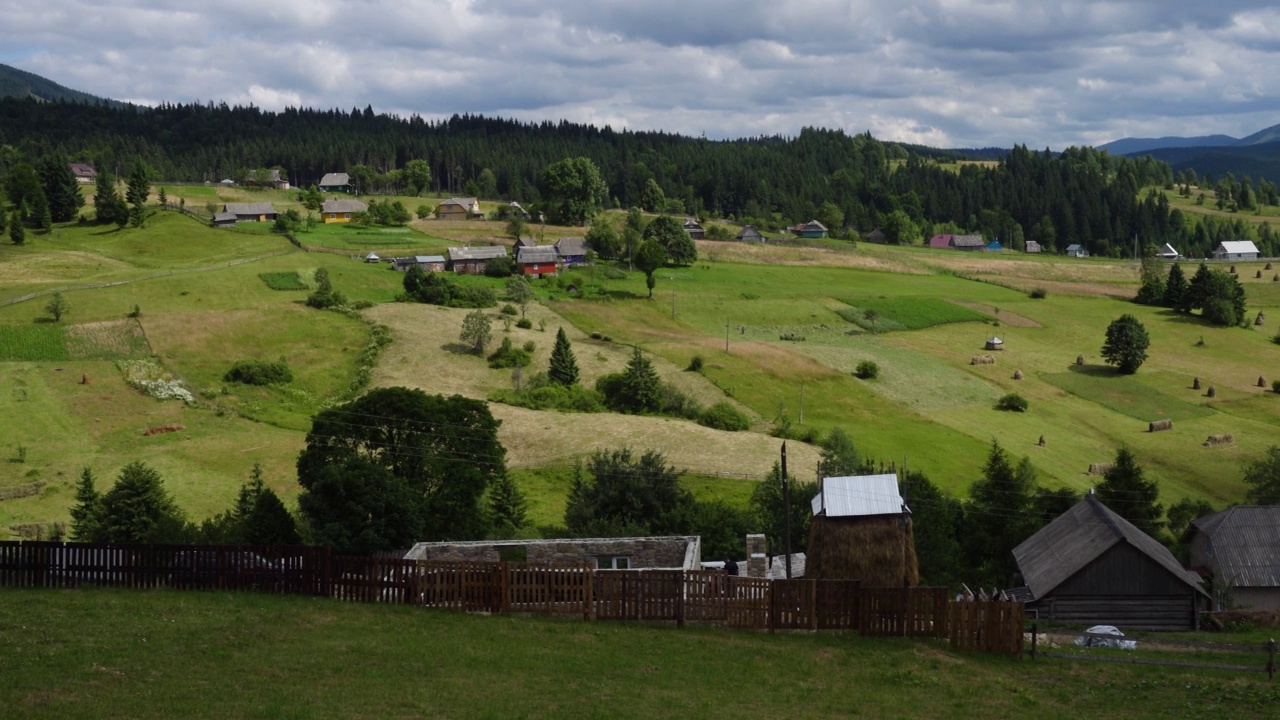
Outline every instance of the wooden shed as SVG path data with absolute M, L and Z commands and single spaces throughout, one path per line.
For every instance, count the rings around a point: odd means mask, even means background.
M 1257 611 L 1280 612 L 1280 506 L 1238 506 L 1194 520 L 1180 540 L 1189 545 L 1191 567 L 1197 572 L 1213 578 L 1215 604 L 1225 605 L 1227 600 L 1235 605 Z
M 920 580 L 910 511 L 900 495 L 896 474 L 871 475 L 823 478 L 821 490 L 812 501 L 813 512 L 807 554 L 805 577 L 813 579 L 861 579 L 863 587 L 892 587 L 915 586 Z
M 1110 510 L 1091 494 L 1012 550 L 1029 598 L 1028 609 L 1036 610 L 1040 618 L 1066 623 L 1084 625 L 1106 624 L 1126 629 L 1185 630 L 1196 628 L 1199 611 L 1205 607 L 1208 599 L 1198 575 L 1183 568 L 1165 546 Z
M 499 245 L 477 246 L 453 247 L 448 248 L 449 266 L 455 273 L 477 275 L 484 273 L 488 262 L 499 257 L 504 257 L 508 255 L 506 247 Z

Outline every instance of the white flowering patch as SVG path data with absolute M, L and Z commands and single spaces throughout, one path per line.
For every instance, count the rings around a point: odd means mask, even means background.
M 176 379 L 153 360 L 124 360 L 116 362 L 127 384 L 145 394 L 161 400 L 177 399 L 187 404 L 193 404 L 195 400 L 192 394 L 180 380 Z

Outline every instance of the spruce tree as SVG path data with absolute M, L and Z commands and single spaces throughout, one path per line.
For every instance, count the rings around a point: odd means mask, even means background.
M 83 470 L 76 486 L 75 497 L 76 503 L 71 509 L 71 537 L 75 540 L 83 542 L 95 542 L 100 540 L 99 522 L 102 510 L 102 498 L 96 487 L 91 469 L 86 466 Z
M 19 211 L 15 209 L 10 219 L 9 226 L 9 235 L 12 243 L 19 246 L 25 244 L 25 231 Z
M 1162 304 L 1168 308 L 1181 309 L 1188 286 L 1183 272 L 1179 264 L 1175 262 L 1170 268 L 1166 281 Z
M 638 346 L 633 349 L 633 354 L 623 375 L 621 385 L 622 392 L 621 403 L 630 411 L 639 413 L 646 412 L 654 412 L 660 409 L 661 405 L 662 384 L 649 359 L 645 357 Z
M 52 222 L 66 222 L 74 219 L 84 202 L 77 180 L 66 157 L 60 153 L 53 153 L 45 158 L 41 165 L 39 173 L 44 193 L 47 199 Z
M 135 162 L 129 177 L 126 195 L 126 201 L 130 208 L 129 213 L 130 222 L 136 227 L 141 226 L 145 219 L 145 206 L 151 190 L 149 171 L 140 157 Z
M 491 484 L 488 491 L 489 497 L 490 509 L 494 525 L 499 529 L 512 530 L 523 527 L 527 522 L 527 501 L 508 475 L 504 473 Z
M 1149 535 L 1155 536 L 1163 526 L 1164 507 L 1157 502 L 1159 493 L 1157 482 L 1145 478 L 1143 469 L 1127 446 L 1122 446 L 1118 451 L 1112 466 L 1104 475 L 1104 480 L 1095 489 L 1096 499 Z
M 295 520 L 273 490 L 264 487 L 260 490 L 254 503 L 253 508 L 243 520 L 242 533 L 246 543 L 257 545 L 298 545 L 301 541 Z
M 550 364 L 548 375 L 551 381 L 565 387 L 571 387 L 579 382 L 579 372 L 575 357 L 562 326 L 558 331 L 550 358 Z
M 172 532 L 181 525 L 184 519 L 181 511 L 163 486 L 163 482 L 158 472 L 141 462 L 136 461 L 123 468 L 114 486 L 102 497 L 100 520 L 101 541 L 119 543 L 162 542 L 173 539 Z

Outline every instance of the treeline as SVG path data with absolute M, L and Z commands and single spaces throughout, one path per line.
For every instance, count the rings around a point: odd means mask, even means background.
M 1171 242 L 1189 256 L 1202 255 L 1222 239 L 1255 239 L 1269 255 L 1278 248 L 1269 227 L 1258 232 L 1241 219 L 1205 220 L 1182 215 L 1160 193 L 1143 195 L 1142 187 L 1176 188 L 1169 165 L 1149 158 L 1130 159 L 1087 148 L 1072 148 L 1060 154 L 1016 147 L 994 165 L 954 165 L 955 153 L 879 141 L 866 134 L 807 128 L 795 137 L 758 137 L 720 142 L 660 132 L 629 132 L 564 122 L 531 123 L 466 115 L 439 121 L 374 114 L 372 108 L 343 110 L 288 109 L 279 113 L 225 105 L 163 105 L 150 109 L 113 109 L 104 106 L 6 99 L 0 102 L 0 171 L 59 152 L 122 176 L 138 157 L 166 181 L 211 182 L 242 176 L 246 168 L 279 168 L 298 187 L 309 187 L 329 172 L 348 172 L 366 178 L 393 178 L 414 159 L 427 162 L 431 191 L 538 203 L 545 192 L 544 171 L 565 158 L 587 157 L 601 170 L 611 207 L 649 207 L 655 186 L 662 194 L 664 212 L 721 216 L 774 228 L 819 217 L 864 234 L 883 227 L 892 242 L 921 242 L 936 232 L 980 232 L 1016 250 L 1032 239 L 1049 251 L 1080 243 L 1096 255 L 1128 255 L 1135 237 L 1155 243 Z M 405 191 L 408 186 L 371 183 L 383 191 Z

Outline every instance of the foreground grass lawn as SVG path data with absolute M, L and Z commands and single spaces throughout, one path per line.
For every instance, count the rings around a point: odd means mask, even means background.
M 398 606 L 348 605 L 320 599 L 252 595 L 121 591 L 0 591 L 0 643 L 7 657 L 0 679 L 0 707 L 7 718 L 296 717 L 782 717 L 971 718 L 977 710 L 985 716 L 1170 718 L 1271 717 L 1280 692 L 1265 676 L 1106 664 L 1036 661 L 953 654 L 942 645 L 902 640 L 875 640 L 836 634 L 768 634 L 521 617 L 470 616 Z

